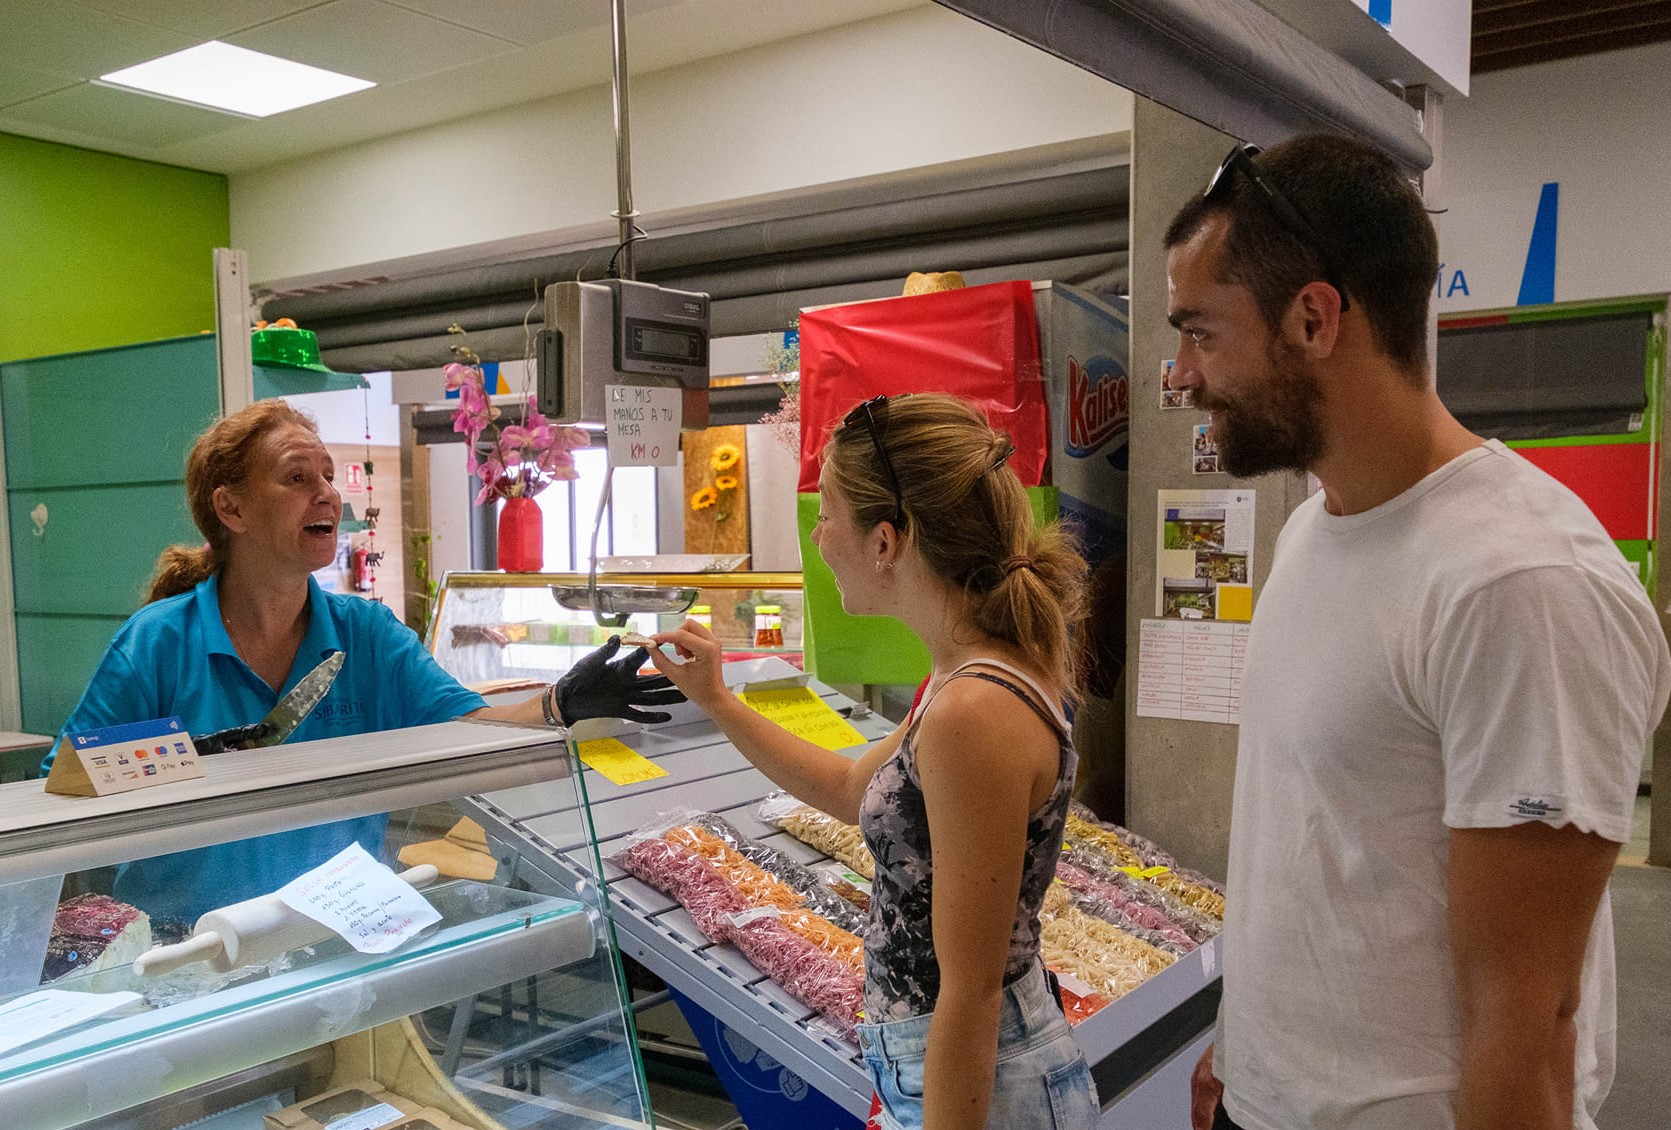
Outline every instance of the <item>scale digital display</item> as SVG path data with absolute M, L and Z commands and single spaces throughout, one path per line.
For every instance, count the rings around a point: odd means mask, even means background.
M 626 322 L 627 338 L 623 352 L 627 356 L 648 360 L 662 360 L 688 364 L 702 364 L 705 360 L 706 335 L 696 328 L 662 323 L 655 323 L 629 318 Z

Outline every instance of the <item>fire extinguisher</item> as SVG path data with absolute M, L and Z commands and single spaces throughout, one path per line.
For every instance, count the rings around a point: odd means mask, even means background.
M 351 582 L 355 591 L 364 592 L 370 591 L 372 587 L 370 553 L 366 547 L 357 547 L 350 553 L 350 564 Z

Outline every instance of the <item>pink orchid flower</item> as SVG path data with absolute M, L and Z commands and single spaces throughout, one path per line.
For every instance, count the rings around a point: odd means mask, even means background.
M 448 391 L 457 391 L 472 383 L 476 388 L 482 388 L 483 378 L 481 372 L 473 366 L 453 362 L 444 367 L 445 386 Z
M 533 444 L 533 434 L 530 429 L 520 425 L 508 425 L 501 429 L 498 448 L 501 457 L 507 466 L 517 466 L 523 461 L 526 449 Z
M 475 500 L 475 504 L 479 505 L 498 492 L 499 485 L 505 474 L 505 467 L 496 456 L 491 455 L 482 461 L 476 473 L 484 484 Z

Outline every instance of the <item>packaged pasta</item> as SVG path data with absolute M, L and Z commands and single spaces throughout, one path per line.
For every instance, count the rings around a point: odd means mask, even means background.
M 769 845 L 743 835 L 724 818 L 709 812 L 692 813 L 684 822 L 707 832 L 802 896 L 807 907 L 844 930 L 856 933 L 862 932 L 868 919 L 868 902 L 862 909 L 835 889 L 825 875 L 803 864 Z
M 778 827 L 842 863 L 868 880 L 874 880 L 874 862 L 858 827 L 838 820 L 782 792 L 776 792 L 763 799 L 756 810 L 761 819 Z

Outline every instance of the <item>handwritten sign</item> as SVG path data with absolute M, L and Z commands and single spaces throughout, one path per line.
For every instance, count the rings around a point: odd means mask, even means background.
M 605 421 L 609 462 L 614 466 L 675 466 L 677 461 L 679 435 L 682 419 L 682 392 L 679 388 L 609 385 L 605 389 Z
M 600 738 L 577 743 L 578 755 L 581 761 L 601 774 L 616 785 L 624 786 L 669 775 L 667 771 L 615 738 Z
M 748 707 L 797 736 L 829 750 L 841 750 L 866 743 L 867 739 L 823 701 L 815 691 L 806 686 L 787 689 L 744 691 L 738 696 Z
M 275 892 L 286 905 L 336 932 L 362 953 L 387 953 L 442 917 L 420 893 L 375 859 L 356 841 L 325 863 L 295 879 Z
M 141 1002 L 143 998 L 136 992 L 84 993 L 49 989 L 35 992 L 0 1005 L 0 1053 L 7 1052 L 101 1015 Z
M 177 716 L 66 734 L 58 746 L 45 786 L 46 792 L 79 796 L 105 796 L 174 781 L 203 777 L 203 771 L 194 744 Z

